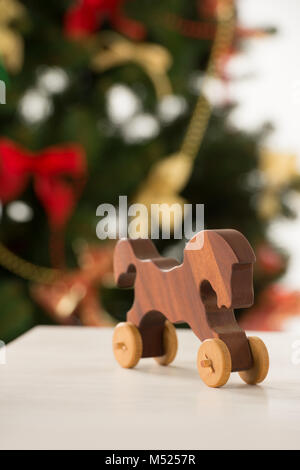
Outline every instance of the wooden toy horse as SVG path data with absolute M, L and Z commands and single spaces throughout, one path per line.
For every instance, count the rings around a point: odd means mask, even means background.
M 141 357 L 155 357 L 158 363 L 165 365 L 169 364 L 174 360 L 177 350 L 177 341 L 176 330 L 172 323 L 187 322 L 202 342 L 199 349 L 197 363 L 200 376 L 208 386 L 217 387 L 224 385 L 228 380 L 231 372 L 237 371 L 245 382 L 253 384 L 263 381 L 268 372 L 269 364 L 268 352 L 263 342 L 257 337 L 247 338 L 245 333 L 237 324 L 234 313 L 235 308 L 250 307 L 253 303 L 253 265 L 255 258 L 252 248 L 244 236 L 236 230 L 207 230 L 200 232 L 191 239 L 184 250 L 184 260 L 181 265 L 175 259 L 161 257 L 150 239 L 121 239 L 115 248 L 114 261 L 115 280 L 119 287 L 135 287 L 135 300 L 127 315 L 127 322 L 117 325 L 113 339 L 114 356 L 123 368 L 135 367 Z

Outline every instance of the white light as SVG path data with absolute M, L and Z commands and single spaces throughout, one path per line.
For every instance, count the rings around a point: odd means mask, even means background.
M 185 112 L 187 108 L 186 99 L 185 101 L 184 97 L 173 95 L 168 95 L 161 100 L 158 106 L 158 110 L 159 116 L 162 121 L 166 123 L 172 122 Z
M 52 103 L 44 92 L 36 89 L 32 89 L 27 91 L 21 100 L 19 106 L 19 112 L 25 121 L 26 121 L 30 124 L 34 124 L 38 122 L 46 119 L 52 113 L 53 107 Z
M 62 68 L 56 67 L 49 67 L 44 69 L 39 73 L 38 80 L 38 86 L 42 88 L 45 91 L 51 94 L 55 94 L 62 93 L 68 87 L 69 83 L 69 78 L 66 72 Z
M 10 218 L 16 222 L 26 222 L 30 221 L 33 217 L 33 212 L 30 206 L 29 206 L 25 203 L 21 201 L 16 201 L 9 203 L 6 208 L 7 214 Z
M 122 130 L 122 134 L 125 140 L 129 143 L 136 143 L 156 137 L 158 134 L 160 129 L 159 124 L 156 118 L 149 114 L 143 113 L 145 114 L 140 114 L 131 119 L 127 124 L 123 126 Z
M 192 92 L 198 95 L 203 94 L 210 103 L 214 106 L 222 106 L 226 102 L 227 96 L 227 92 L 226 87 L 224 83 L 221 79 L 213 77 L 204 77 L 204 74 L 198 74 L 193 75 L 190 80 L 190 88 Z
M 226 66 L 226 72 L 229 77 L 234 80 L 246 78 L 249 77 L 250 79 L 255 72 L 255 68 L 251 64 L 246 53 L 237 53 L 232 57 Z
M 226 88 L 223 81 L 222 80 L 215 78 L 211 77 L 204 80 L 203 79 L 202 87 L 202 91 L 203 95 L 207 98 L 210 103 L 215 106 L 223 106 L 226 100 Z
M 141 102 L 137 95 L 134 93 L 132 91 L 129 87 L 120 84 L 114 86 L 109 89 L 107 96 L 107 109 L 108 115 L 111 121 L 116 125 L 120 125 L 124 123 L 129 119 L 141 109 Z

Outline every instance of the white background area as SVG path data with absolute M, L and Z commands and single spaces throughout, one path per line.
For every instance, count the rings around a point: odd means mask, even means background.
M 265 143 L 270 150 L 286 153 L 293 153 L 297 155 L 300 169 L 300 20 L 300 0 L 238 0 L 238 11 L 241 25 L 246 27 L 275 26 L 278 30 L 277 34 L 261 39 L 251 39 L 246 41 L 245 52 L 232 59 L 229 65 L 229 71 L 237 80 L 233 80 L 230 90 L 232 98 L 238 102 L 238 106 L 232 116 L 232 120 L 236 126 L 249 130 L 259 128 L 265 121 L 270 121 L 274 125 L 275 130 Z M 299 214 L 298 221 L 278 221 L 273 224 L 271 230 L 271 235 L 277 243 L 287 249 L 291 256 L 289 270 L 281 282 L 290 288 L 300 288 L 300 196 L 293 199 L 293 205 Z

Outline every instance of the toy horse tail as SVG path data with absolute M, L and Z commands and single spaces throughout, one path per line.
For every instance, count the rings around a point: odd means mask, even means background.
M 138 262 L 142 260 L 149 260 L 161 257 L 150 239 L 137 239 L 133 240 L 124 238 L 124 239 L 119 240 L 115 248 L 114 255 L 114 271 L 115 281 L 118 287 L 128 288 L 134 286 L 136 275 L 138 268 Z

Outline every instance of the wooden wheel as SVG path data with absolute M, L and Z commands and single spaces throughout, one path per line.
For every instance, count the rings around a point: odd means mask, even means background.
M 253 359 L 253 365 L 251 369 L 239 372 L 240 377 L 248 384 L 254 385 L 263 381 L 266 377 L 268 373 L 269 367 L 269 356 L 268 351 L 264 343 L 260 338 L 256 337 L 249 337 L 248 339 Z
M 170 321 L 166 320 L 163 332 L 163 345 L 165 353 L 163 356 L 155 357 L 155 360 L 161 365 L 169 365 L 175 358 L 177 351 L 178 347 L 178 343 L 176 329 Z
M 140 333 L 138 329 L 133 323 L 128 322 L 124 322 L 118 324 L 115 328 L 113 336 L 113 349 L 114 355 L 118 363 L 124 368 L 131 368 L 137 365 L 141 357 L 142 353 L 142 339 Z
M 209 339 L 204 341 L 199 348 L 198 352 L 197 363 L 199 374 L 204 383 L 210 387 L 220 387 L 226 384 L 230 376 L 232 368 L 231 356 L 228 348 L 222 340 L 214 338 L 216 339 Z

